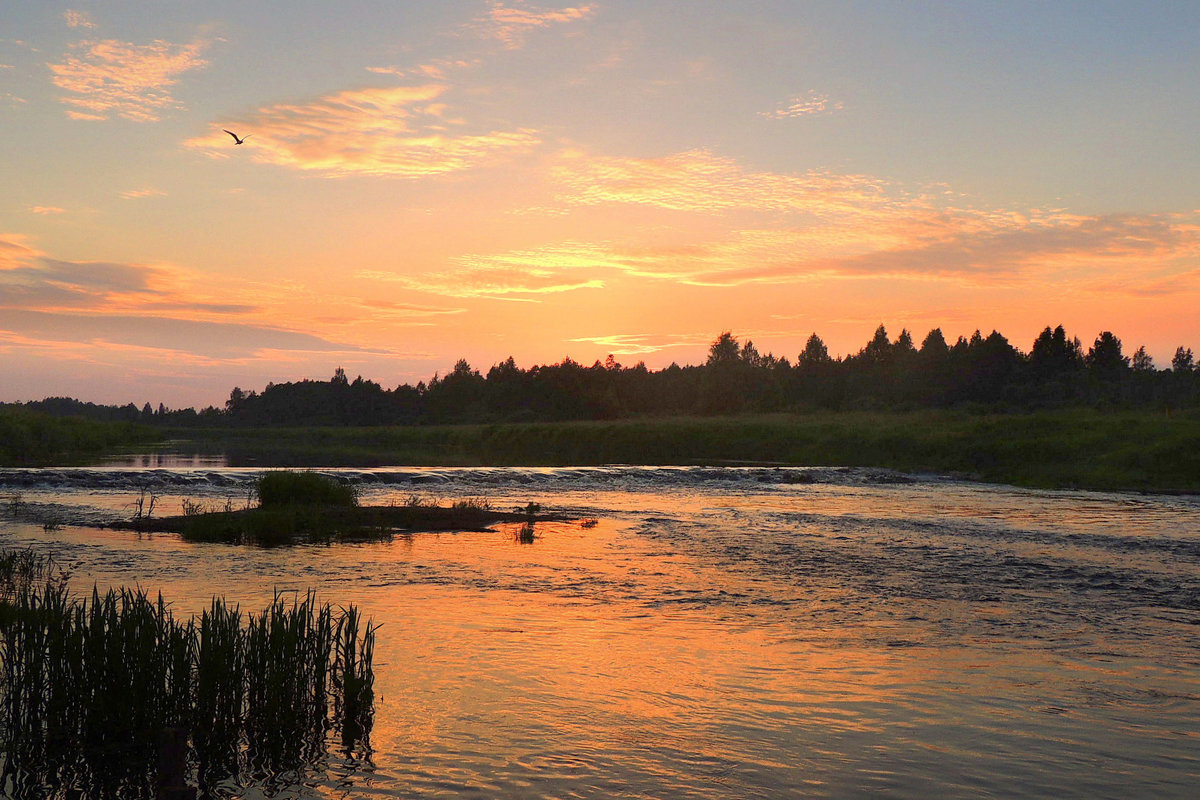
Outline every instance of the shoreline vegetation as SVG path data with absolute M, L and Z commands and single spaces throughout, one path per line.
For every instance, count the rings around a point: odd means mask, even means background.
M 324 543 L 338 541 L 375 541 L 410 532 L 451 531 L 483 531 L 500 522 L 520 523 L 531 529 L 536 522 L 563 520 L 561 516 L 543 513 L 535 502 L 511 511 L 499 511 L 481 499 L 462 499 L 445 506 L 413 495 L 404 505 L 362 506 L 352 485 L 315 472 L 282 470 L 267 472 L 257 482 L 253 495 L 258 498 L 258 506 L 248 501 L 244 507 L 211 507 L 185 500 L 183 515 L 157 517 L 139 512 L 130 520 L 114 523 L 112 527 L 147 533 L 174 533 L 191 542 L 213 542 L 270 547 L 300 543 Z
M 591 466 L 613 464 L 674 466 L 758 464 L 762 465 L 876 467 L 1036 488 L 1175 493 L 1200 493 L 1200 411 L 1116 410 L 1073 408 L 1014 413 L 953 409 L 787 413 L 471 425 L 170 428 L 156 429 L 119 423 L 53 419 L 42 430 L 79 427 L 90 434 L 31 460 L 27 446 L 19 457 L 0 438 L 0 466 L 69 466 L 89 463 L 116 452 L 158 449 L 225 456 L 232 466 L 277 467 L 466 466 Z M 364 520 L 365 525 L 387 524 L 382 520 Z M 98 435 L 93 428 L 111 428 Z
M 232 466 L 275 467 L 468 466 L 723 465 L 840 466 L 885 468 L 1036 488 L 1175 493 L 1200 493 L 1200 410 L 1066 408 L 1014 413 L 959 408 L 904 411 L 829 411 L 721 416 L 643 417 L 611 420 L 443 425 L 255 427 L 156 427 L 55 418 L 30 413 L 0 414 L 0 466 L 65 466 L 85 464 L 116 452 L 158 449 L 225 456 Z M 389 524 L 382 520 L 364 520 L 365 525 Z
M 1200 493 L 1200 413 L 1127 410 L 1064 409 L 1023 413 L 976 413 L 965 410 L 926 410 L 906 412 L 831 412 L 484 425 L 175 430 L 176 446 L 191 451 L 226 455 L 231 465 L 269 467 L 342 466 L 595 466 L 611 464 L 671 466 L 728 465 L 872 467 L 1036 488 L 1171 493 Z
M 149 426 L 132 422 L 103 421 L 71 416 L 54 416 L 48 413 L 31 411 L 26 409 L 0 406 L 0 466 L 51 466 L 83 463 L 116 449 L 155 444 L 162 440 L 162 433 Z

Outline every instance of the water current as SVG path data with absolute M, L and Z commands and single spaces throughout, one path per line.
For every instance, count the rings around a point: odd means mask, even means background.
M 146 458 L 86 469 L 0 470 L 0 498 L 19 497 L 0 509 L 0 547 L 35 547 L 69 564 L 77 589 L 134 584 L 162 592 L 179 613 L 199 611 L 215 592 L 257 610 L 277 591 L 316 589 L 327 602 L 359 604 L 381 627 L 374 666 L 379 699 L 369 761 L 330 758 L 327 771 L 301 776 L 271 796 L 302 798 L 418 797 L 495 798 L 1195 797 L 1200 780 L 1200 498 L 1033 491 L 868 470 L 729 468 L 415 469 L 330 470 L 358 483 L 365 503 L 476 497 L 503 509 L 535 502 L 575 521 L 537 524 L 534 543 L 521 544 L 506 524 L 490 532 L 418 533 L 379 543 L 261 549 L 181 542 L 178 537 L 113 531 L 102 525 L 153 494 L 156 514 L 178 513 L 183 501 L 241 505 L 257 472 L 202 459 Z M 264 797 L 253 787 L 230 796 Z M 48 531 L 39 518 L 65 523 Z

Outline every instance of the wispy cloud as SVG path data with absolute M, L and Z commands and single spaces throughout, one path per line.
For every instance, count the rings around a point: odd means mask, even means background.
M 26 352 L 45 351 L 57 359 L 78 357 L 93 365 L 105 363 L 105 356 L 123 348 L 144 348 L 148 353 L 167 354 L 178 364 L 253 358 L 268 350 L 276 362 L 282 353 L 380 353 L 385 351 L 336 341 L 313 331 L 300 331 L 266 321 L 261 308 L 245 302 L 228 302 L 229 292 L 223 297 L 206 294 L 201 287 L 212 282 L 208 276 L 193 275 L 178 267 L 95 261 L 71 261 L 52 258 L 32 245 L 25 236 L 0 233 L 0 350 L 15 348 Z M 414 313 L 437 311 L 434 306 L 414 307 Z
M 451 269 L 416 275 L 377 273 L 360 276 L 394 281 L 412 289 L 448 296 L 535 299 L 542 295 L 604 286 L 635 279 L 713 287 L 829 281 L 890 279 L 953 282 L 966 286 L 1017 285 L 1035 280 L 1047 285 L 1066 285 L 1079 274 L 1121 275 L 1121 292 L 1138 283 L 1129 276 L 1161 271 L 1164 264 L 1190 264 L 1200 252 L 1200 231 L 1192 221 L 1148 215 L 1075 216 L 1052 212 L 1034 216 L 975 215 L 962 211 L 945 213 L 936 223 L 915 214 L 907 228 L 899 221 L 883 236 L 858 238 L 858 223 L 777 229 L 767 228 L 737 230 L 707 241 L 647 245 L 573 241 L 533 249 L 459 257 Z M 1143 284 L 1140 293 L 1158 293 L 1158 281 Z
M 82 28 L 91 29 L 96 27 L 96 25 L 87 13 L 81 11 L 69 9 L 63 13 L 63 17 L 68 27 L 73 28 Z
M 65 209 L 55 206 L 42 206 L 33 206 L 29 209 L 31 213 L 42 215 L 55 215 L 65 213 Z
M 240 121 L 215 124 L 210 135 L 186 141 L 185 145 L 217 155 L 226 153 L 232 142 L 222 128 L 228 127 L 253 136 L 244 146 L 256 161 L 338 177 L 366 175 L 414 178 L 457 172 L 492 164 L 529 150 L 541 142 L 536 132 L 528 129 L 474 133 L 449 133 L 442 118 L 445 106 L 439 99 L 447 87 L 441 84 L 348 90 L 304 104 L 282 104 L 266 107 Z
M 206 359 L 226 359 L 251 356 L 265 349 L 312 353 L 385 352 L 329 340 L 317 335 L 249 323 L 181 319 L 164 316 L 120 315 L 89 316 L 33 310 L 11 310 L 6 312 L 0 328 L 32 342 L 100 344 L 111 346 L 146 348 Z
M 481 63 L 479 59 L 443 59 L 410 67 L 392 66 L 374 66 L 365 68 L 370 73 L 392 75 L 399 78 L 410 79 L 444 81 L 449 73 L 467 69 L 477 66 Z
M 488 36 L 498 39 L 509 49 L 517 49 L 523 45 L 526 37 L 530 32 L 553 25 L 580 21 L 592 17 L 598 7 L 594 4 L 586 4 L 572 7 L 558 8 L 543 8 L 529 5 L 518 0 L 511 4 L 494 0 L 490 5 L 489 11 L 481 21 L 481 26 Z
M 785 119 L 825 114 L 844 109 L 844 104 L 840 101 L 831 100 L 828 95 L 814 91 L 810 91 L 805 95 L 794 96 L 787 101 L 780 103 L 771 111 L 759 112 L 759 116 L 769 119 Z
M 119 191 L 119 196 L 124 199 L 139 199 L 160 196 L 166 196 L 167 192 L 151 187 L 138 189 Z
M 61 63 L 48 65 L 53 74 L 53 83 L 70 94 L 61 99 L 69 106 L 68 117 L 84 120 L 104 120 L 114 115 L 137 122 L 156 122 L 164 110 L 183 107 L 168 91 L 183 73 L 206 66 L 207 62 L 201 57 L 210 42 L 198 39 L 189 44 L 174 44 L 160 40 L 141 45 L 111 40 L 79 42 L 71 46 L 72 53 Z
M 822 216 L 885 210 L 899 202 L 911 202 L 899 188 L 886 181 L 862 175 L 812 171 L 795 175 L 747 170 L 735 160 L 701 149 L 652 158 L 597 156 L 578 150 L 563 151 L 551 174 L 562 188 L 559 200 L 571 205 L 594 205 L 608 203 L 636 204 L 681 211 L 724 212 L 735 210 L 786 211 Z
M 601 346 L 614 355 L 641 355 L 658 352 L 677 347 L 685 347 L 692 348 L 710 343 L 712 339 L 712 332 L 706 333 L 672 334 L 637 333 L 633 334 L 613 334 L 571 338 L 566 341 L 585 343 Z
M 467 309 L 460 307 L 453 307 L 433 306 L 383 300 L 374 300 L 366 299 L 361 301 L 360 306 L 370 312 L 369 319 L 365 320 L 368 324 L 377 324 L 380 319 L 410 320 L 417 319 L 425 319 L 457 315 L 465 313 Z
M 382 271 L 362 271 L 357 276 L 365 279 L 396 283 L 409 289 L 451 297 L 466 298 L 485 297 L 511 299 L 527 299 L 541 295 L 554 294 L 584 288 L 600 288 L 605 285 L 601 279 L 576 273 L 561 260 L 546 254 L 555 251 L 565 258 L 572 255 L 577 259 L 584 259 L 589 249 L 585 246 L 573 251 L 571 246 L 490 257 L 479 256 L 455 260 L 461 265 L 448 270 L 422 273 L 413 275 Z
M 197 316 L 222 316 L 247 314 L 256 311 L 255 306 L 244 303 L 230 303 L 197 290 L 200 279 L 177 267 L 100 261 L 70 261 L 53 258 L 29 244 L 26 238 L 12 234 L 0 234 L 0 308 L 48 311 L 83 310 L 96 314 L 120 314 L 134 312 L 148 314 L 171 312 Z

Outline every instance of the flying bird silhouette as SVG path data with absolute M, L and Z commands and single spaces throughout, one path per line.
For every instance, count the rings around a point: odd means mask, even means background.
M 240 145 L 244 143 L 246 139 L 250 138 L 250 134 L 244 137 L 240 137 L 233 132 L 226 129 L 221 129 L 226 133 L 233 137 L 235 145 Z

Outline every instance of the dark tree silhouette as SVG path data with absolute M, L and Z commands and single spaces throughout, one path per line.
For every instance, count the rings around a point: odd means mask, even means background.
M 709 346 L 706 364 L 694 366 L 671 365 L 659 371 L 648 370 L 644 363 L 625 368 L 611 355 L 587 368 L 567 357 L 559 363 L 520 368 L 511 356 L 491 367 L 484 376 L 461 358 L 448 373 L 414 385 L 403 383 L 390 390 L 360 376 L 351 381 L 340 366 L 327 381 L 303 380 L 266 386 L 261 394 L 234 386 L 223 408 L 170 410 L 163 404 L 100 406 L 68 398 L 53 398 L 22 404 L 30 409 L 56 415 L 177 425 L 378 425 L 590 419 L 645 415 L 707 414 L 861 408 L 895 409 L 966 404 L 995 409 L 1028 409 L 1079 404 L 1177 408 L 1200 405 L 1200 377 L 1191 348 L 1178 347 L 1168 369 L 1159 370 L 1143 346 L 1126 358 L 1120 340 L 1110 331 L 1101 332 L 1085 357 L 1078 339 L 1069 336 L 1061 325 L 1040 331 L 1027 357 L 996 330 L 985 337 L 979 330 L 949 346 L 940 327 L 929 331 L 918 350 L 907 328 L 892 343 L 882 323 L 868 342 L 854 354 L 836 359 L 817 332 L 809 336 L 793 367 L 786 358 L 761 353 L 750 339 L 742 345 L 730 330 L 720 333 Z
M 1135 352 L 1132 357 L 1131 364 L 1133 370 L 1137 372 L 1150 372 L 1154 370 L 1154 364 L 1153 359 L 1147 352 L 1144 346 L 1140 346 Z
M 1129 359 L 1122 354 L 1122 344 L 1119 338 L 1109 331 L 1104 331 L 1097 338 L 1093 346 L 1089 351 L 1085 359 L 1086 364 L 1093 373 L 1108 379 L 1117 379 L 1129 366 Z
M 1191 348 L 1177 347 L 1177 349 L 1172 360 L 1171 370 L 1176 373 L 1191 373 L 1195 368 L 1193 352 Z
M 710 346 L 707 362 L 709 366 L 722 363 L 732 363 L 741 359 L 741 351 L 736 338 L 732 335 L 732 331 L 723 331 Z

